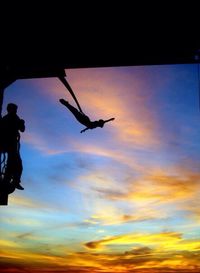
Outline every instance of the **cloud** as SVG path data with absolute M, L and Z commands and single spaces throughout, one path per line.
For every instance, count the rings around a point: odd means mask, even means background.
M 174 166 L 173 170 L 169 168 L 164 170 L 157 169 L 149 170 L 149 173 L 142 173 L 132 178 L 128 171 L 123 175 L 117 175 L 115 178 L 114 170 L 111 168 L 107 170 L 88 170 L 86 175 L 81 175 L 72 186 L 82 194 L 85 208 L 90 215 L 85 220 L 97 226 L 102 225 L 116 225 L 146 221 L 157 220 L 163 220 L 170 221 L 172 225 L 173 218 L 179 219 L 181 217 L 184 221 L 193 214 L 195 217 L 195 221 L 198 221 L 198 212 L 197 208 L 199 204 L 198 198 L 200 190 L 199 182 L 200 178 L 199 173 L 192 173 L 187 170 L 177 170 Z M 91 202 L 93 205 L 91 208 Z
M 9 240 L 4 239 L 6 240 L 3 239 L 1 241 L 0 239 L 0 244 L 2 248 L 7 247 L 17 247 L 17 243 Z
M 150 248 L 145 246 L 143 247 L 136 247 L 129 251 L 127 251 L 123 254 L 128 255 L 141 256 L 146 255 L 144 256 L 151 254 L 153 250 Z
M 33 199 L 22 196 L 13 195 L 13 197 L 12 195 L 9 202 L 11 206 L 12 205 L 17 207 L 33 209 L 41 209 L 42 205 L 42 203 L 35 202 L 35 200 Z
M 139 178 L 132 181 L 130 179 L 127 190 L 120 190 L 106 189 L 96 188 L 96 191 L 101 193 L 105 198 L 112 200 L 123 200 L 137 202 L 141 201 L 145 202 L 153 202 L 158 204 L 165 203 L 171 203 L 181 201 L 186 201 L 193 200 L 198 194 L 200 190 L 199 184 L 200 178 L 200 174 L 191 174 L 186 172 L 182 174 L 172 175 L 166 174 L 168 173 L 158 171 L 158 173 L 154 172 L 154 173 L 145 174 Z
M 126 235 L 115 236 L 97 241 L 88 242 L 86 247 L 90 252 L 83 251 L 75 252 L 68 250 L 59 255 L 51 252 L 36 253 L 30 249 L 24 253 L 23 251 L 12 253 L 11 250 L 9 256 L 1 250 L 1 256 L 5 258 L 0 260 L 1 268 L 19 268 L 29 270 L 32 272 L 68 272 L 73 273 L 78 272 L 83 273 L 95 272 L 122 273 L 150 273 L 158 272 L 171 273 L 176 273 L 180 272 L 195 273 L 199 272 L 200 267 L 199 258 L 200 251 L 194 248 L 200 243 L 196 240 L 196 245 L 193 246 L 193 250 L 189 249 L 182 250 L 170 249 L 168 245 L 172 246 L 175 244 L 184 242 L 181 234 L 170 232 L 166 233 L 154 234 L 124 234 Z M 101 248 L 99 244 L 103 244 L 108 247 L 114 244 L 125 244 L 127 249 L 124 252 L 108 251 L 98 253 L 94 250 Z M 130 247 L 132 245 L 126 241 L 131 239 L 136 246 Z M 141 240 L 140 245 L 137 244 L 140 238 Z M 166 248 L 160 248 L 160 246 L 164 247 Z
M 116 117 L 115 121 L 106 125 L 104 130 L 109 132 L 115 136 L 115 141 L 118 142 L 137 145 L 141 147 L 148 147 L 152 146 L 157 147 L 160 141 L 156 134 L 157 123 L 155 117 L 152 113 L 151 109 L 145 106 L 146 101 L 149 97 L 148 90 L 144 93 L 144 91 L 141 92 L 141 85 L 144 82 L 133 75 L 122 73 L 121 69 L 106 68 L 102 69 L 85 69 L 67 70 L 68 75 L 67 79 L 78 98 L 84 112 L 90 116 L 92 120 L 98 119 L 100 118 L 107 119 L 111 117 Z M 42 86 L 40 89 L 42 93 L 46 96 L 48 91 L 48 97 L 55 105 L 55 102 L 61 107 L 58 103 L 58 99 L 62 97 L 66 98 L 71 103 L 76 106 L 71 96 L 62 84 L 57 80 L 52 81 L 40 80 L 37 84 Z
M 134 223 L 152 220 L 163 219 L 166 217 L 163 213 L 160 212 L 160 213 L 155 210 L 151 209 L 139 209 L 135 212 L 132 214 L 124 214 L 118 210 L 117 212 L 117 208 L 115 212 L 114 213 L 114 209 L 110 210 L 108 206 L 107 211 L 105 208 L 104 212 L 100 212 L 96 211 L 97 212 L 88 219 L 84 221 L 93 225 L 104 225 L 102 226 L 118 225 Z
M 85 244 L 86 247 L 90 249 L 98 249 L 102 246 L 109 245 L 130 245 L 139 244 L 143 245 L 146 244 L 154 246 L 158 246 L 160 245 L 164 246 L 167 242 L 168 246 L 171 245 L 171 246 L 176 243 L 181 241 L 182 237 L 183 236 L 179 233 L 171 232 L 162 232 L 164 233 L 152 234 L 128 234 L 116 236 L 114 236 L 100 240 L 96 241 L 92 241 Z
M 16 236 L 16 239 L 22 240 L 27 239 L 31 239 L 31 240 L 35 238 L 34 234 L 31 232 L 25 232 L 27 233 L 22 233 Z

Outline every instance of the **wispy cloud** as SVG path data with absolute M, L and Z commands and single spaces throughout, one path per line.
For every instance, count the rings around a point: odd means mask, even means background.
M 159 171 L 158 173 L 153 173 L 148 175 L 142 176 L 138 179 L 130 180 L 126 192 L 109 189 L 105 190 L 101 189 L 95 189 L 100 192 L 107 198 L 114 200 L 124 200 L 136 202 L 139 201 L 145 201 L 161 203 L 171 203 L 179 201 L 183 201 L 192 200 L 198 195 L 200 189 L 199 188 L 200 175 L 198 174 L 183 173 L 182 175 L 171 175 Z
M 171 246 L 172 248 L 174 244 L 181 241 L 182 237 L 183 236 L 179 233 L 169 232 L 163 232 L 165 233 L 153 234 L 128 234 L 110 237 L 97 241 L 89 242 L 84 245 L 88 248 L 94 249 L 98 249 L 102 246 L 109 245 L 115 245 L 122 244 L 129 245 L 140 244 L 142 245 L 147 244 L 153 246 L 165 246 L 166 242 L 168 242 L 168 244 L 167 248 Z

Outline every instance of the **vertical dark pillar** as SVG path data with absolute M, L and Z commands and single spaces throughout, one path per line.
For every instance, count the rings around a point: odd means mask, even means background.
M 8 194 L 5 192 L 1 191 L 0 194 L 0 206 L 3 205 L 8 205 Z

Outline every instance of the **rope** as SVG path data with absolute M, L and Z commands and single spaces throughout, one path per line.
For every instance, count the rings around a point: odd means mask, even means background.
M 65 86 L 68 90 L 72 96 L 77 105 L 78 108 L 80 112 L 84 114 L 82 110 L 76 97 L 71 87 L 67 81 L 64 77 L 59 77 L 60 80 Z
M 1 171 L 0 169 L 1 177 L 3 175 L 5 171 L 6 161 L 6 156 L 4 152 L 2 153 L 1 151 L 1 158 L 3 154 L 3 159 L 1 159 Z

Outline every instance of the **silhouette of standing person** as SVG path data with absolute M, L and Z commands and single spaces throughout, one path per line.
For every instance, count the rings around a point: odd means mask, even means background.
M 112 120 L 114 120 L 114 118 L 113 118 L 106 120 L 100 119 L 96 121 L 91 121 L 90 118 L 83 113 L 79 111 L 74 107 L 67 101 L 63 99 L 60 99 L 59 101 L 70 110 L 78 121 L 86 127 L 85 129 L 81 130 L 81 134 L 82 133 L 89 129 L 93 129 L 99 127 L 101 127 L 102 128 L 106 122 L 108 122 Z
M 9 103 L 7 106 L 7 113 L 6 115 L 2 117 L 1 123 L 2 137 L 2 149 L 4 153 L 7 153 L 7 162 L 6 166 L 4 179 L 7 181 L 12 183 L 17 189 L 21 190 L 25 189 L 20 185 L 21 181 L 21 177 L 23 169 L 22 162 L 20 155 L 20 135 L 19 131 L 24 132 L 25 130 L 25 122 L 22 118 L 21 120 L 17 114 L 18 105 L 17 107 L 17 105 L 13 103 Z

